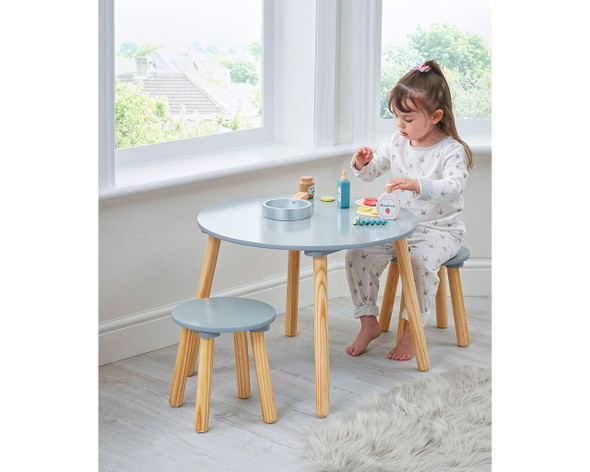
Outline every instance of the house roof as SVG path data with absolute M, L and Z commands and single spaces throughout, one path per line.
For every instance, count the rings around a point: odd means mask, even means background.
M 181 113 L 183 106 L 187 115 L 191 115 L 197 112 L 202 115 L 212 115 L 222 112 L 222 108 L 217 104 L 193 81 L 189 79 L 185 73 L 181 72 L 156 72 L 147 77 L 139 80 L 133 73 L 126 73 L 118 76 L 122 83 L 132 83 L 143 82 L 143 91 L 152 96 L 163 96 L 168 98 L 171 115 L 177 115 Z

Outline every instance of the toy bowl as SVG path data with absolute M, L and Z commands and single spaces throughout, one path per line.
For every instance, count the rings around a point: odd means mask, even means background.
M 291 198 L 277 198 L 264 201 L 263 204 L 263 216 L 266 218 L 276 220 L 289 221 L 305 219 L 310 217 L 312 213 L 312 205 L 308 200 L 304 200 Z

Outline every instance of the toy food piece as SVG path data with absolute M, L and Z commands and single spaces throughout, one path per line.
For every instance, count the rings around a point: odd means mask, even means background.
M 371 197 L 364 197 L 366 198 L 357 199 L 354 203 L 358 206 L 371 206 L 371 207 L 375 206 L 375 204 L 371 204 L 379 199 Z
M 332 196 L 324 196 L 320 198 L 321 201 L 328 202 L 332 202 L 336 199 Z
M 306 192 L 298 192 L 297 194 L 293 195 L 293 197 L 291 198 L 306 200 L 310 198 L 310 195 Z
M 357 214 L 362 216 L 371 218 L 371 217 L 375 218 L 379 216 L 378 215 L 376 209 L 372 207 L 364 206 L 362 206 L 357 208 Z
M 389 222 L 385 219 L 379 218 L 368 218 L 358 217 L 358 216 L 353 219 L 353 225 L 365 226 L 378 225 L 384 225 L 388 223 Z

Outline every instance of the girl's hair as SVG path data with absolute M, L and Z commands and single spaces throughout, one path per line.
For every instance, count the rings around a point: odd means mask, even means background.
M 443 117 L 437 124 L 441 131 L 455 139 L 464 146 L 467 158 L 467 169 L 473 168 L 473 153 L 467 144 L 459 137 L 452 108 L 452 101 L 449 86 L 440 67 L 434 60 L 426 61 L 420 68 L 414 68 L 403 76 L 389 93 L 388 104 L 389 110 L 394 114 L 394 106 L 399 110 L 405 113 L 413 111 L 408 104 L 408 100 L 421 110 L 432 114 L 438 109 L 443 110 Z

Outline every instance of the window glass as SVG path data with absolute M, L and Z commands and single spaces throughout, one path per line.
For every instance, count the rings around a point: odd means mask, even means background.
M 491 0 L 449 0 L 443 2 L 439 0 L 383 0 L 381 84 L 380 93 L 380 118 L 387 119 L 394 118 L 388 109 L 387 94 L 402 76 L 414 66 L 419 66 L 427 60 L 434 60 L 440 64 L 451 89 L 454 114 L 457 119 L 481 118 L 486 119 L 491 118 Z
M 119 149 L 260 127 L 262 123 L 262 0 L 172 0 L 148 2 L 141 0 L 115 0 L 115 148 Z

